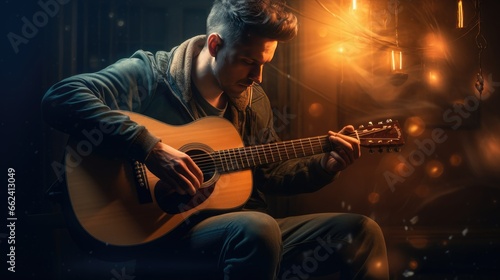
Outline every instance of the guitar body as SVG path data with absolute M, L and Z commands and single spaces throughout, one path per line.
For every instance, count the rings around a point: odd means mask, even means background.
M 330 142 L 327 135 L 244 147 L 239 134 L 230 122 L 222 118 L 214 117 L 204 118 L 183 126 L 172 126 L 139 114 L 123 111 L 131 120 L 148 128 L 150 132 L 159 137 L 167 144 L 189 155 L 202 171 L 204 176 L 204 183 L 194 196 L 177 194 L 169 186 L 154 175 L 142 163 L 128 159 L 114 159 L 98 153 L 88 141 L 71 142 L 65 160 L 67 191 L 71 217 L 84 231 L 84 238 L 89 235 L 103 247 L 112 245 L 116 248 L 128 249 L 133 246 L 148 244 L 170 233 L 179 226 L 193 223 L 198 214 L 211 214 L 236 210 L 245 204 L 252 192 L 252 179 L 251 168 L 260 165 L 329 152 L 337 147 Z M 404 144 L 399 124 L 389 119 L 375 125 L 371 123 L 347 135 L 358 139 L 362 147 L 392 150 Z M 90 242 L 92 247 L 96 247 L 94 242 Z
M 69 200 L 78 222 L 89 235 L 103 243 L 116 246 L 131 246 L 145 244 L 164 236 L 182 224 L 189 224 L 192 216 L 204 211 L 230 211 L 242 207 L 250 196 L 252 188 L 252 179 L 250 169 L 220 174 L 216 171 L 204 172 L 204 182 L 202 187 L 194 197 L 172 194 L 167 186 L 148 170 L 143 164 L 125 159 L 114 159 L 95 153 L 85 156 L 76 156 L 70 152 L 66 154 L 66 176 Z M 129 112 L 122 112 L 138 123 L 147 127 L 151 133 L 161 138 L 168 145 L 194 156 L 216 150 L 224 150 L 243 146 L 240 136 L 231 123 L 221 118 L 205 118 L 183 126 L 171 126 L 148 117 Z M 79 146 L 78 142 L 70 144 L 73 151 L 77 151 Z

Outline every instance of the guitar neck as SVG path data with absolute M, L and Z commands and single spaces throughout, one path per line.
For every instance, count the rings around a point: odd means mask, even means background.
M 253 146 L 230 149 L 213 152 L 211 156 L 215 163 L 219 172 L 224 173 L 247 169 L 257 166 L 291 159 L 304 157 L 328 152 L 332 150 L 333 146 L 328 140 L 327 136 L 320 136 L 286 141 L 266 144 Z

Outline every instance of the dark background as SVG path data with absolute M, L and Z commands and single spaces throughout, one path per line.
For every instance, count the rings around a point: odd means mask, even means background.
M 387 68 L 387 51 L 393 47 L 395 30 L 394 1 L 358 1 L 363 10 L 355 14 L 349 13 L 350 1 L 320 1 L 296 1 L 288 1 L 299 12 L 300 34 L 294 41 L 281 45 L 272 64 L 266 68 L 264 83 L 274 107 L 276 127 L 282 138 L 287 139 L 324 134 L 329 129 L 338 129 L 347 123 L 358 124 L 390 117 L 399 120 L 405 131 L 406 144 L 399 154 L 370 154 L 365 150 L 362 158 L 335 183 L 316 193 L 289 198 L 270 198 L 272 213 L 277 216 L 325 211 L 357 212 L 372 217 L 381 225 L 388 243 L 392 279 L 495 279 L 500 261 L 499 209 L 500 187 L 500 139 L 498 87 L 500 83 L 498 44 L 499 38 L 495 29 L 499 5 L 497 1 L 481 1 L 481 31 L 477 24 L 478 14 L 473 1 L 464 1 L 466 29 L 455 29 L 456 1 L 399 0 L 399 43 L 405 54 L 405 70 L 409 78 L 400 86 L 390 81 L 392 73 Z M 6 273 L 7 265 L 2 260 L 1 279 L 77 279 L 92 270 L 98 279 L 119 279 L 134 275 L 134 262 L 105 262 L 82 253 L 69 236 L 57 207 L 46 198 L 46 192 L 56 177 L 50 165 L 63 157 L 64 137 L 44 124 L 41 118 L 40 101 L 48 87 L 62 78 L 79 73 L 96 71 L 137 50 L 167 50 L 192 36 L 203 32 L 210 1 L 77 1 L 54 1 L 39 2 L 53 4 L 48 15 L 37 1 L 2 1 L 1 48 L 2 82 L 0 120 L 2 135 L 2 171 L 6 179 L 8 168 L 15 168 L 16 190 L 16 273 Z M 401 158 L 410 159 L 419 148 L 415 141 L 429 140 L 434 129 L 443 129 L 448 140 L 436 144 L 410 174 L 391 186 L 383 175 L 402 171 Z M 487 42 L 481 64 L 486 84 L 480 108 L 465 115 L 452 114 L 454 121 L 447 120 L 444 114 L 469 100 L 478 100 L 474 84 L 479 67 L 477 40 L 479 30 Z M 28 38 L 15 49 L 9 39 L 9 32 L 23 37 L 24 16 L 31 23 L 38 21 L 38 27 L 29 31 Z M 442 78 L 437 87 L 429 84 L 426 78 L 431 68 L 439 68 Z M 3 225 L 0 231 L 1 260 L 6 259 L 8 231 Z M 445 43 L 445 51 L 434 53 L 436 46 L 427 34 L 439 34 Z M 5 180 L 0 213 L 7 213 L 7 184 Z M 341 45 L 345 48 L 343 53 L 336 52 Z

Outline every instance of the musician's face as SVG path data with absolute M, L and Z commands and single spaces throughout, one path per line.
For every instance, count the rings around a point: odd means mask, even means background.
M 273 57 L 278 44 L 276 40 L 269 39 L 251 35 L 243 42 L 239 42 L 232 44 L 223 43 L 215 58 L 215 64 L 213 70 L 220 87 L 225 93 L 231 96 L 238 96 L 250 86 L 254 83 L 262 83 L 262 76 L 263 66 L 267 63 L 271 61 Z

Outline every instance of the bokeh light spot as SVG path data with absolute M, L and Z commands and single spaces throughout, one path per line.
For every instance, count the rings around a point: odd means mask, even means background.
M 419 117 L 418 116 L 414 116 L 407 119 L 405 123 L 405 128 L 408 135 L 415 137 L 419 136 L 424 132 L 425 128 L 425 124 L 423 120 Z
M 443 174 L 444 170 L 443 164 L 440 161 L 434 160 L 430 161 L 426 164 L 426 171 L 429 177 L 436 178 L 440 177 Z

